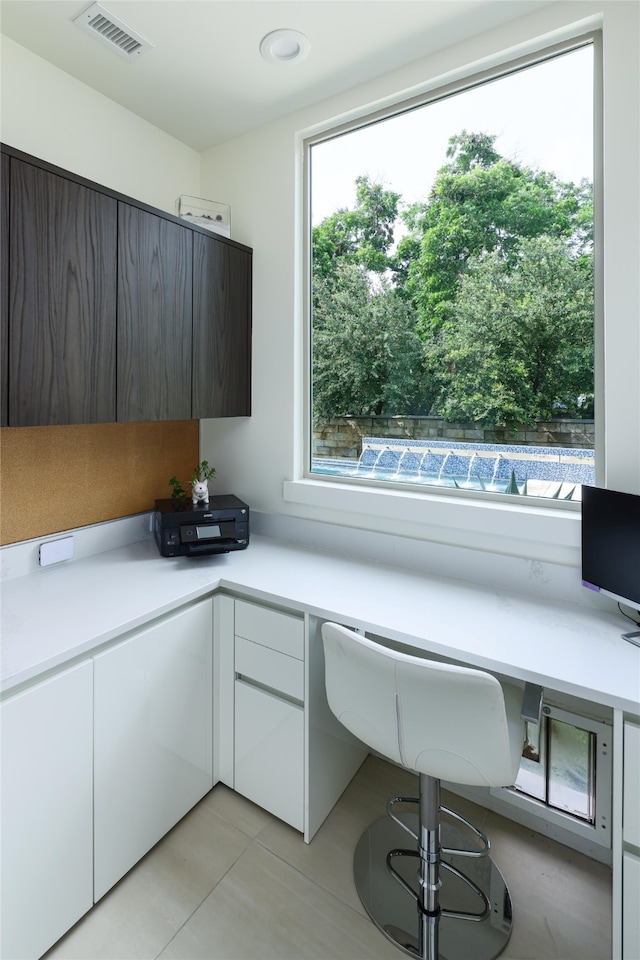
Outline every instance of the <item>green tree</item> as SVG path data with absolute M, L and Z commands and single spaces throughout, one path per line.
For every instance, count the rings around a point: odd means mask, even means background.
M 447 154 L 448 162 L 439 171 L 427 202 L 411 205 L 402 217 L 409 231 L 399 244 L 396 256 L 395 275 L 401 293 L 415 304 L 419 315 L 420 332 L 424 338 L 438 334 L 453 317 L 453 307 L 462 278 L 474 259 L 494 251 L 507 265 L 516 263 L 521 240 L 541 236 L 572 239 L 582 252 L 589 240 L 587 225 L 592 221 L 592 204 L 587 185 L 563 184 L 551 173 L 532 169 L 500 156 L 495 149 L 495 135 L 463 131 L 450 139 Z
M 394 225 L 398 215 L 399 194 L 385 189 L 381 183 L 372 182 L 367 176 L 359 176 L 356 180 L 356 205 L 354 210 L 340 209 L 312 229 L 313 272 L 314 282 L 334 278 L 339 265 L 344 262 L 361 265 L 367 270 L 382 273 L 390 267 L 388 252 L 393 243 L 394 235 Z
M 463 131 L 450 139 L 445 165 L 439 171 L 427 201 L 410 205 L 401 215 L 407 232 L 393 252 L 394 232 L 400 209 L 400 195 L 363 176 L 356 179 L 356 208 L 338 211 L 313 229 L 314 412 L 317 418 L 343 414 L 427 413 L 499 424 L 558 415 L 583 415 L 593 393 L 593 193 L 591 183 L 562 183 L 554 174 L 530 168 L 499 155 L 493 135 Z
M 313 409 L 316 420 L 343 415 L 387 415 L 402 414 L 410 410 L 418 413 L 423 351 L 422 343 L 415 330 L 415 320 L 410 307 L 399 298 L 386 279 L 381 279 L 374 288 L 362 265 L 345 262 L 338 264 L 334 276 L 317 281 L 313 319 Z
M 588 257 L 576 262 L 566 241 L 547 236 L 523 240 L 512 252 L 511 262 L 506 261 L 499 250 L 471 259 L 450 314 L 451 321 L 443 330 L 438 342 L 440 397 L 437 407 L 441 415 L 452 421 L 481 421 L 498 425 L 527 423 L 560 415 L 579 416 L 586 399 L 593 397 L 593 289 L 592 262 Z

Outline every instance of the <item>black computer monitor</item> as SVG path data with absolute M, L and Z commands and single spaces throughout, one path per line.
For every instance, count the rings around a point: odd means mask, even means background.
M 584 585 L 640 610 L 640 496 L 591 486 L 582 485 L 582 579 Z

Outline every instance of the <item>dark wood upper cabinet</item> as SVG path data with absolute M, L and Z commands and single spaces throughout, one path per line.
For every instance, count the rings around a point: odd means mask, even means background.
M 115 420 L 116 248 L 117 202 L 80 184 L 11 158 L 10 242 L 9 426 L 106 422 Z
M 251 249 L 9 147 L 2 145 L 2 244 L 0 424 L 14 426 L 250 416 L 252 253 Z
M 118 354 L 117 368 L 118 388 L 117 419 L 122 421 L 191 419 L 192 291 L 192 233 L 179 225 L 124 203 L 120 203 L 118 226 Z
M 9 214 L 10 192 L 10 158 L 2 154 L 1 161 L 0 187 L 1 191 L 0 254 L 1 259 L 0 276 L 0 420 L 0 426 L 6 426 L 8 422 L 8 376 L 9 372 L 8 351 L 9 268 Z
M 192 414 L 193 418 L 249 416 L 251 412 L 251 278 L 252 257 L 251 252 L 194 232 L 193 347 Z

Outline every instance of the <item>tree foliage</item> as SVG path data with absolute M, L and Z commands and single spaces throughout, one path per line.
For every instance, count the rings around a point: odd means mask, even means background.
M 502 157 L 495 150 L 495 137 L 484 134 L 470 134 L 464 131 L 449 140 L 448 161 L 439 171 L 427 202 L 410 205 L 403 218 L 410 232 L 399 244 L 397 278 L 417 311 L 420 330 L 425 337 L 439 332 L 450 318 L 460 282 L 473 258 L 496 251 L 510 266 L 517 267 L 519 243 L 524 239 L 541 236 L 564 238 L 577 237 L 579 211 L 583 211 L 585 199 L 572 184 L 562 184 L 553 174 L 532 169 Z
M 337 211 L 313 229 L 313 333 L 314 413 L 318 418 L 346 414 L 430 413 L 450 419 L 498 424 L 564 415 L 583 416 L 593 393 L 593 199 L 591 183 L 563 183 L 552 173 L 528 167 L 497 153 L 494 135 L 462 131 L 450 139 L 445 164 L 440 168 L 427 201 L 401 208 L 401 196 L 364 176 L 357 178 L 355 209 Z M 394 231 L 400 217 L 404 234 L 394 250 Z
M 399 194 L 385 189 L 382 184 L 372 182 L 366 175 L 356 178 L 356 205 L 354 210 L 341 209 L 323 220 L 312 232 L 313 266 L 314 281 L 333 279 L 340 264 L 346 262 L 363 266 L 367 270 L 382 273 L 389 267 L 388 252 L 394 241 L 394 225 L 398 215 Z
M 471 262 L 452 308 L 451 319 L 440 341 L 441 414 L 450 421 L 477 421 L 504 426 L 510 422 L 526 424 L 563 415 L 578 416 L 587 399 L 593 383 L 593 314 L 592 279 L 585 269 L 576 268 L 563 240 L 544 236 L 522 241 L 515 254 L 515 265 L 509 266 L 496 250 Z
M 342 415 L 395 415 L 419 407 L 422 344 L 416 332 L 414 318 L 410 309 L 384 279 L 374 290 L 362 265 L 345 262 L 338 265 L 332 277 L 317 282 L 313 323 L 313 359 L 314 413 L 317 419 Z

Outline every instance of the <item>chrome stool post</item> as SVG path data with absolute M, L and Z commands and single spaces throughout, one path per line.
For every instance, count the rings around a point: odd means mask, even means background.
M 440 804 L 440 780 L 420 773 L 420 798 L 394 797 L 387 802 L 387 815 L 367 829 L 357 845 L 354 863 L 356 888 L 368 914 L 384 935 L 409 955 L 420 960 L 491 960 L 503 950 L 510 936 L 512 925 L 511 900 L 503 877 L 488 855 L 490 845 L 485 835 L 464 818 Z M 459 828 L 441 821 L 440 812 L 448 814 L 471 830 L 481 844 L 477 850 L 464 847 L 465 836 Z M 418 805 L 419 812 L 398 816 L 392 808 L 399 803 Z M 469 875 L 462 869 L 465 859 L 470 862 Z M 443 845 L 441 833 L 446 837 L 447 845 Z M 407 845 L 407 834 L 414 843 Z M 459 867 L 454 861 L 463 858 Z
M 418 845 L 420 862 L 419 875 L 419 894 L 417 898 L 419 935 L 418 940 L 419 957 L 429 960 L 438 960 L 440 904 L 439 893 L 441 885 L 440 872 L 440 861 L 441 857 L 439 813 L 440 805 L 440 782 L 436 779 L 424 776 L 424 782 L 421 781 L 419 804 L 419 834 Z

